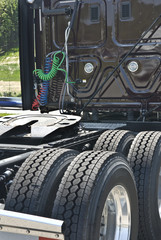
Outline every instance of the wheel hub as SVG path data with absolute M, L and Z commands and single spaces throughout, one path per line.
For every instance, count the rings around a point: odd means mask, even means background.
M 160 219 L 161 217 L 161 167 L 160 170 L 159 174 L 158 187 L 158 208 Z
M 101 218 L 100 233 L 100 235 L 99 240 L 107 240 L 111 239 L 116 240 L 128 240 L 130 239 L 131 225 L 131 211 L 129 198 L 126 190 L 123 186 L 119 185 L 118 185 L 113 188 L 112 189 L 108 195 L 106 200 L 104 206 Z

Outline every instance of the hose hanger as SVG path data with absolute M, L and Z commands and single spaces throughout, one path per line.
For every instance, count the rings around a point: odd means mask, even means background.
M 62 15 L 66 15 L 71 16 L 73 12 L 74 11 L 70 8 L 72 7 L 63 8 L 49 9 L 45 8 L 44 3 L 44 1 L 42 1 L 42 14 L 45 16 L 53 16 Z

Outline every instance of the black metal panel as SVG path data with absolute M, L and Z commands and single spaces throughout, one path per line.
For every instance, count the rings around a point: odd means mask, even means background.
M 147 131 L 161 131 L 161 123 L 159 122 L 142 122 L 139 121 L 135 122 L 127 122 L 127 124 L 126 128 L 122 128 L 125 129 L 136 132 Z
M 22 98 L 23 108 L 24 110 L 29 109 L 31 109 L 33 94 L 33 87 L 32 72 L 34 68 L 34 51 L 33 30 L 33 9 L 29 8 L 28 3 L 27 5 L 26 0 L 19 0 L 19 37 L 20 57 L 20 66 L 21 80 Z

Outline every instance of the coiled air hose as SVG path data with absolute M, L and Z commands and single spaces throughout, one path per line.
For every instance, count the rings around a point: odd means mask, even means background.
M 48 96 L 48 92 L 50 80 L 45 80 L 47 81 L 43 81 L 42 84 L 41 88 L 40 89 L 39 98 L 40 104 L 41 106 L 45 106 L 47 104 L 48 98 L 47 100 Z M 44 69 L 44 73 L 47 75 L 51 70 L 53 61 L 51 57 L 46 57 L 45 65 Z
M 45 81 L 44 80 L 41 84 L 40 90 L 38 95 L 38 92 L 37 94 L 38 90 L 36 86 L 35 91 L 36 99 L 34 101 L 32 105 L 32 109 L 35 110 L 37 110 L 40 105 L 43 106 L 47 104 L 47 100 L 49 84 L 49 80 Z M 49 73 L 52 67 L 52 61 L 53 61 L 51 57 L 46 57 L 45 62 L 44 73 L 47 74 Z
M 54 54 L 53 59 L 50 58 L 52 57 L 47 57 L 46 59 L 44 71 L 40 69 L 35 69 L 33 72 L 33 74 L 43 81 L 41 85 L 40 91 L 33 103 L 32 105 L 32 109 L 35 110 L 37 110 L 39 106 L 45 106 L 47 103 L 48 99 L 48 92 L 50 80 L 55 77 L 58 71 L 62 71 L 65 72 L 65 82 L 67 78 L 67 74 L 65 70 L 60 68 L 65 58 L 65 53 L 61 51 L 59 51 Z M 61 54 L 62 54 L 62 58 L 60 62 L 60 58 L 56 55 Z
M 45 81 L 49 80 L 55 77 L 59 68 L 64 60 L 65 58 L 65 53 L 60 51 L 59 51 L 55 53 L 53 58 L 53 62 L 51 70 L 47 73 L 43 72 L 43 70 L 41 69 L 36 69 L 32 72 L 35 74 L 42 80 Z M 63 56 L 61 61 L 60 63 L 60 59 L 56 56 L 59 54 L 62 53 Z

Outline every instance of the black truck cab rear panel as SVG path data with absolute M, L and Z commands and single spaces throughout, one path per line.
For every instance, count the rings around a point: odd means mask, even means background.
M 50 80 L 47 99 L 45 106 L 40 106 L 43 112 L 61 108 L 62 112 L 66 110 L 80 114 L 83 111 L 123 111 L 126 113 L 133 110 L 142 113 L 160 109 L 160 94 L 161 90 L 160 81 L 161 68 L 160 63 L 160 52 L 161 48 L 160 27 L 161 20 L 160 16 L 161 4 L 159 1 L 139 1 L 127 0 L 107 1 L 101 0 L 87 1 L 61 1 L 49 0 L 47 1 L 38 1 L 40 7 L 28 4 L 29 11 L 33 13 L 33 27 L 31 27 L 31 17 L 28 26 L 33 29 L 33 36 L 29 38 L 30 43 L 34 61 L 33 64 L 29 63 L 29 66 L 36 68 L 44 69 L 45 61 L 46 56 L 55 51 L 64 51 L 68 58 L 68 62 L 64 60 L 62 66 L 68 73 L 68 80 L 65 80 L 65 73 L 60 70 L 54 78 Z M 24 101 L 25 108 L 31 107 L 32 103 L 29 104 Z M 35 79 L 31 80 L 34 86 Z M 22 46 L 24 50 L 24 43 L 22 43 Z M 26 77 L 25 85 L 28 80 Z M 23 37 L 20 31 L 21 39 Z M 69 30 L 68 26 L 72 27 Z M 69 34 L 69 39 L 66 35 Z

